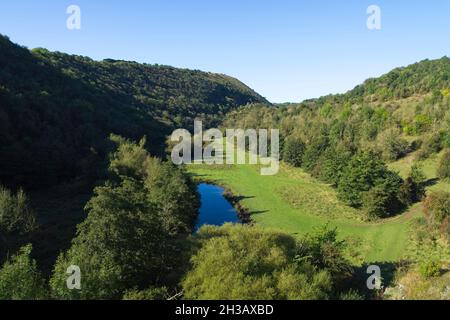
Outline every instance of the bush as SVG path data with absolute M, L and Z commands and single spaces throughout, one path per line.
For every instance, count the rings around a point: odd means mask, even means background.
M 424 212 L 430 225 L 438 228 L 442 226 L 446 221 L 450 219 L 450 193 L 446 192 L 439 191 L 431 194 L 427 197 L 424 203 Z
M 378 137 L 378 146 L 382 153 L 383 157 L 386 161 L 393 161 L 398 159 L 406 155 L 409 151 L 409 143 L 405 139 L 401 138 L 400 133 L 395 129 L 389 129 L 382 132 Z
M 0 186 L 0 232 L 4 233 L 13 233 L 22 235 L 31 231 L 34 229 L 36 225 L 34 216 L 29 207 L 27 198 L 24 192 L 21 190 L 15 195 L 8 190 Z
M 323 252 L 332 246 L 331 242 L 325 241 L 325 237 L 322 244 L 297 248 L 296 240 L 292 236 L 266 231 L 255 227 L 243 226 L 236 226 L 228 224 L 222 227 L 203 227 L 196 236 L 200 249 L 192 258 L 192 268 L 187 274 L 182 284 L 186 299 L 240 299 L 259 300 L 286 299 L 290 300 L 327 299 L 332 293 L 332 278 L 326 266 L 333 266 L 332 261 L 323 261 L 323 257 L 318 257 L 316 262 L 316 255 L 311 248 L 316 248 L 318 253 Z M 334 251 L 334 255 L 324 255 L 332 260 L 340 251 Z
M 442 149 L 441 134 L 439 133 L 434 133 L 434 134 L 424 141 L 418 153 L 418 158 L 420 159 L 424 159 L 428 158 L 432 154 L 440 152 Z
M 168 293 L 167 288 L 163 287 L 161 288 L 151 288 L 142 291 L 136 290 L 127 291 L 124 295 L 123 300 L 131 300 L 135 301 L 140 300 L 165 300 L 169 297 Z
M 352 289 L 347 292 L 340 295 L 340 300 L 357 301 L 361 300 L 365 300 L 365 296 L 360 293 Z
M 427 260 L 429 261 L 422 262 L 419 267 L 419 271 L 422 276 L 426 278 L 431 278 L 440 276 L 440 272 L 441 268 L 439 263 L 435 261 L 433 261 Z
M 426 177 L 422 170 L 422 167 L 416 163 L 412 167 L 410 175 L 403 183 L 399 191 L 399 198 L 400 202 L 404 204 L 405 206 L 409 206 L 414 203 L 422 200 L 425 195 L 425 185 Z
M 17 255 L 13 256 L 11 260 L 8 260 L 0 270 L 0 300 L 33 300 L 44 299 L 48 297 L 44 279 L 38 270 L 35 260 L 31 260 L 30 256 L 32 249 L 32 245 L 27 245 L 21 249 Z
M 34 231 L 36 227 L 35 217 L 29 206 L 27 198 L 23 191 L 20 190 L 17 194 L 13 194 L 8 190 L 0 186 L 0 263 L 2 263 L 9 252 L 14 252 L 29 241 L 29 237 L 32 231 Z
M 450 150 L 449 150 L 445 152 L 440 161 L 438 168 L 438 177 L 442 179 L 449 179 L 450 177 Z

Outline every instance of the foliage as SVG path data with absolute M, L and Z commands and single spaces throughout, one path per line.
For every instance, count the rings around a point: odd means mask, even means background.
M 426 278 L 430 278 L 437 277 L 439 276 L 441 272 L 441 268 L 439 264 L 435 261 L 424 261 L 419 267 L 419 271 L 422 276 Z
M 302 163 L 302 158 L 305 150 L 305 146 L 303 142 L 300 140 L 293 137 L 289 137 L 285 142 L 283 152 L 283 160 L 289 164 L 295 167 L 301 167 Z
M 430 194 L 426 199 L 424 203 L 424 211 L 428 221 L 430 225 L 436 228 L 448 227 L 448 224 L 450 220 L 450 193 L 446 192 L 442 192 L 438 191 Z M 445 229 L 442 231 L 448 232 L 449 230 Z
M 10 191 L 0 186 L 0 263 L 2 262 L 8 252 L 14 252 L 27 241 L 30 235 L 36 228 L 36 219 L 34 214 L 31 210 L 25 193 L 20 189 L 15 195 Z
M 261 230 L 255 227 L 226 225 L 222 227 L 203 227 L 197 236 L 200 248 L 192 259 L 192 267 L 182 283 L 186 299 L 250 299 L 254 300 L 267 299 L 291 299 L 295 300 L 322 299 L 328 298 L 332 292 L 332 282 L 329 272 L 321 266 L 317 265 L 310 259 L 309 252 L 301 251 L 297 249 L 296 241 L 290 236 Z
M 0 186 L 0 231 L 3 233 L 12 233 L 22 235 L 31 231 L 36 227 L 36 223 L 35 218 L 29 206 L 27 198 L 24 192 L 21 190 L 15 195 L 8 190 Z
M 338 195 L 341 200 L 352 206 L 359 207 L 365 205 L 371 214 L 378 216 L 383 216 L 395 213 L 401 206 L 397 197 L 399 189 L 402 183 L 402 179 L 395 173 L 389 171 L 384 163 L 374 154 L 369 152 L 355 155 L 344 170 L 338 185 Z M 377 188 L 371 191 L 375 186 Z
M 328 271 L 332 277 L 333 283 L 336 287 L 343 284 L 341 283 L 352 275 L 352 269 L 348 260 L 342 255 L 346 245 L 344 241 L 338 239 L 338 234 L 337 229 L 331 229 L 326 225 L 305 236 L 297 243 L 297 254 L 296 259 L 300 261 L 307 261 L 320 269 L 324 269 Z
M 163 287 L 161 288 L 152 288 L 140 291 L 136 290 L 127 291 L 123 296 L 123 300 L 134 300 L 132 301 L 141 300 L 166 300 L 168 297 L 168 292 L 167 288 Z
M 36 261 L 32 260 L 30 256 L 32 249 L 31 245 L 24 246 L 19 252 L 4 264 L 0 271 L 0 300 L 32 300 L 45 299 L 48 297 L 48 293 L 44 279 L 37 268 Z
M 110 169 L 113 175 L 105 185 L 95 189 L 95 194 L 86 207 L 89 216 L 78 228 L 77 236 L 73 241 L 72 247 L 58 258 L 50 283 L 55 297 L 62 299 L 120 299 L 129 288 L 143 289 L 153 286 L 159 287 L 171 281 L 172 272 L 178 274 L 181 263 L 184 257 L 183 247 L 179 242 L 184 235 L 193 228 L 199 202 L 193 185 L 189 178 L 179 169 L 162 163 L 158 160 L 150 157 L 143 147 L 145 142 L 134 144 L 122 138 L 113 136 L 112 140 L 118 144 L 117 152 L 112 155 Z M 66 276 L 65 271 L 69 265 L 78 265 L 82 273 L 82 290 L 67 290 L 65 283 Z M 161 184 L 167 184 L 168 188 L 164 189 Z
M 440 161 L 438 167 L 438 174 L 439 178 L 443 179 L 447 179 L 450 178 L 450 150 L 449 150 L 445 152 Z
M 199 118 L 210 124 L 217 123 L 225 113 L 246 103 L 267 101 L 236 79 L 222 75 L 155 65 L 150 65 L 114 60 L 95 61 L 89 58 L 48 51 L 44 49 L 27 50 L 12 43 L 6 37 L 0 36 L 0 182 L 9 187 L 43 188 L 76 179 L 91 184 L 104 177 L 107 163 L 105 159 L 112 147 L 107 137 L 112 133 L 136 140 L 144 136 L 152 137 L 146 142 L 153 155 L 163 155 L 165 138 L 174 128 L 187 127 L 192 128 L 193 118 Z

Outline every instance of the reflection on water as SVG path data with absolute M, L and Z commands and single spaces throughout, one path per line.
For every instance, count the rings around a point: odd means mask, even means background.
M 240 223 L 236 210 L 234 208 L 223 195 L 224 189 L 215 185 L 203 183 L 198 186 L 198 190 L 201 196 L 201 206 L 197 223 L 195 230 L 196 232 L 202 225 L 211 225 L 220 226 L 226 223 Z

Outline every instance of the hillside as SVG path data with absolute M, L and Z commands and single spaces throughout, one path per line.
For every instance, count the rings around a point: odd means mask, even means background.
M 419 96 L 437 92 L 450 87 L 450 58 L 445 57 L 435 60 L 424 60 L 405 67 L 399 67 L 377 78 L 370 78 L 353 89 L 343 94 L 331 95 L 316 99 L 309 100 L 308 102 L 316 102 L 320 104 L 323 101 L 330 100 L 338 102 L 350 102 L 355 103 L 360 102 L 380 102 L 404 99 L 414 96 Z
M 146 135 L 149 150 L 156 155 L 162 155 L 165 137 L 175 128 L 191 125 L 193 118 L 198 117 L 210 122 L 219 121 L 223 115 L 241 105 L 253 102 L 265 102 L 266 100 L 237 80 L 228 76 L 161 66 L 144 65 L 132 62 L 107 60 L 99 62 L 83 57 L 51 52 L 44 49 L 29 50 L 15 45 L 5 37 L 0 38 L 0 183 L 13 187 L 29 187 L 50 186 L 76 178 L 93 182 L 105 166 L 104 161 L 109 148 L 107 137 L 112 133 L 137 140 Z
M 395 161 L 412 152 L 420 150 L 419 157 L 425 158 L 450 144 L 450 59 L 445 57 L 438 60 L 427 60 L 402 68 L 398 68 L 376 79 L 370 79 L 345 94 L 331 95 L 309 100 L 296 104 L 282 104 L 275 108 L 260 104 L 245 107 L 229 114 L 224 122 L 224 126 L 263 127 L 275 127 L 280 128 L 283 140 L 299 139 L 308 145 L 314 143 L 323 144 L 325 150 L 329 146 L 339 147 L 352 153 L 370 150 L 380 153 L 385 161 Z

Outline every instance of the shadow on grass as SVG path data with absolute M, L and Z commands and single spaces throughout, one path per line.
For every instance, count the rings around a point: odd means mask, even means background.
M 348 287 L 356 290 L 365 296 L 366 299 L 379 299 L 384 289 L 393 285 L 395 280 L 395 276 L 397 272 L 407 266 L 407 262 L 375 262 L 371 263 L 368 263 L 354 269 L 354 274 L 351 280 L 347 284 Z M 369 278 L 375 274 L 373 273 L 368 273 L 368 266 L 377 266 L 381 269 L 382 288 L 379 290 L 370 290 L 367 285 Z
M 424 182 L 424 186 L 427 187 L 431 187 L 435 185 L 439 182 L 439 179 L 437 178 L 432 178 L 434 179 L 430 179 Z

